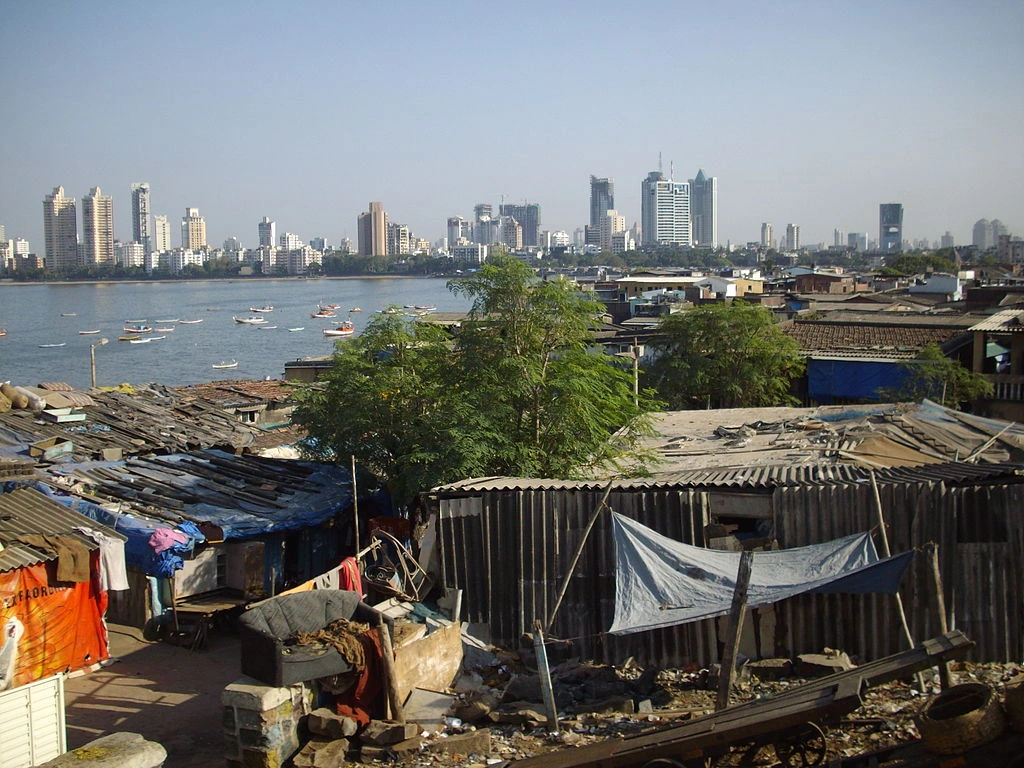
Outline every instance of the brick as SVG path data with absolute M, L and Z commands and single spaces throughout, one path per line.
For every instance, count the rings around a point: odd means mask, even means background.
M 490 753 L 490 729 L 479 729 L 465 733 L 452 735 L 447 738 L 439 739 L 429 745 L 430 751 L 441 752 L 448 754 L 475 755 L 485 755 Z
M 419 726 L 414 723 L 399 723 L 375 720 L 368 723 L 360 734 L 360 740 L 365 744 L 384 746 L 397 743 L 415 737 L 419 732 Z
M 224 705 L 261 712 L 277 707 L 286 701 L 291 701 L 292 695 L 292 689 L 288 687 L 279 688 L 265 685 L 251 678 L 245 677 L 230 684 L 223 689 L 221 699 Z
M 327 708 L 320 708 L 312 712 L 307 719 L 307 728 L 312 733 L 332 739 L 338 739 L 354 735 L 358 729 L 358 723 L 351 718 L 339 715 Z

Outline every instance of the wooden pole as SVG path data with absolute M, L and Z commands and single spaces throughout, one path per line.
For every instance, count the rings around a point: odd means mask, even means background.
M 614 480 L 610 480 L 599 503 L 595 509 L 584 531 L 558 595 L 547 621 L 547 631 L 550 632 L 557 612 L 567 590 L 574 571 L 590 533 L 601 512 L 605 508 Z
M 948 632 L 948 624 L 938 554 L 938 545 L 934 542 L 929 542 L 924 545 L 924 551 L 929 560 L 932 578 L 934 605 L 938 620 L 940 633 L 944 634 Z M 938 665 L 941 686 L 944 690 L 950 686 L 951 680 L 948 663 L 943 662 Z
M 354 536 L 354 551 L 359 553 L 360 547 L 360 535 L 359 524 L 358 501 L 356 474 L 356 463 L 355 456 L 351 455 L 351 472 L 353 500 L 353 514 Z
M 737 656 L 743 624 L 752 565 L 753 551 L 744 551 L 741 555 L 729 617 L 727 638 L 722 657 L 715 711 L 728 707 L 729 694 L 735 678 L 735 660 Z
M 538 669 L 543 697 L 547 714 L 547 725 L 550 733 L 558 733 L 559 725 L 552 681 L 550 674 L 550 669 L 546 653 L 542 624 L 539 620 L 535 620 L 534 625 L 535 632 L 534 637 L 534 644 L 538 665 Z
M 398 683 L 394 667 L 394 654 L 387 624 L 382 621 L 378 626 L 382 656 L 382 664 L 387 686 L 387 694 L 392 720 L 399 723 L 405 723 L 404 709 L 399 696 Z
M 882 503 L 874 470 L 869 468 L 868 471 L 872 487 L 876 510 L 876 517 L 882 545 L 883 556 L 887 558 L 891 556 Z M 894 595 L 903 634 L 909 648 L 913 649 L 916 645 L 911 634 L 901 596 L 897 588 Z M 917 678 L 920 689 L 924 693 L 924 679 L 922 674 L 918 673 Z

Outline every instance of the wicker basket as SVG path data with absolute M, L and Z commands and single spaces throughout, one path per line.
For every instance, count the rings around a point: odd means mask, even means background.
M 918 717 L 918 725 L 924 745 L 929 751 L 940 754 L 959 754 L 992 741 L 1006 730 L 1006 719 L 995 692 L 990 686 L 979 683 L 968 683 L 953 686 L 945 690 L 925 705 Z
M 1011 728 L 1016 731 L 1024 733 L 1024 678 L 1018 678 L 1015 682 L 1006 686 L 1005 691 L 1005 699 L 1004 704 L 1008 720 Z

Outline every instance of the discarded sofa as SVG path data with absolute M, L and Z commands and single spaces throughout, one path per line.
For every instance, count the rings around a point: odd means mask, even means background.
M 338 619 L 346 619 L 376 627 L 383 623 L 392 624 L 384 615 L 362 601 L 358 592 L 328 589 L 279 596 L 260 602 L 242 614 L 239 620 L 241 647 L 241 666 L 243 674 L 272 686 L 281 687 L 318 678 L 344 674 L 354 670 L 338 649 L 327 644 L 302 645 L 285 643 L 295 632 L 317 632 Z

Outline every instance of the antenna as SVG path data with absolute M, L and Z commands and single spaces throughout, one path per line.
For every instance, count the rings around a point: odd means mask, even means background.
M 674 180 L 674 161 L 670 161 L 670 168 L 669 181 Z
M 659 150 L 658 169 L 659 173 L 661 173 L 663 169 L 662 160 L 662 154 Z

